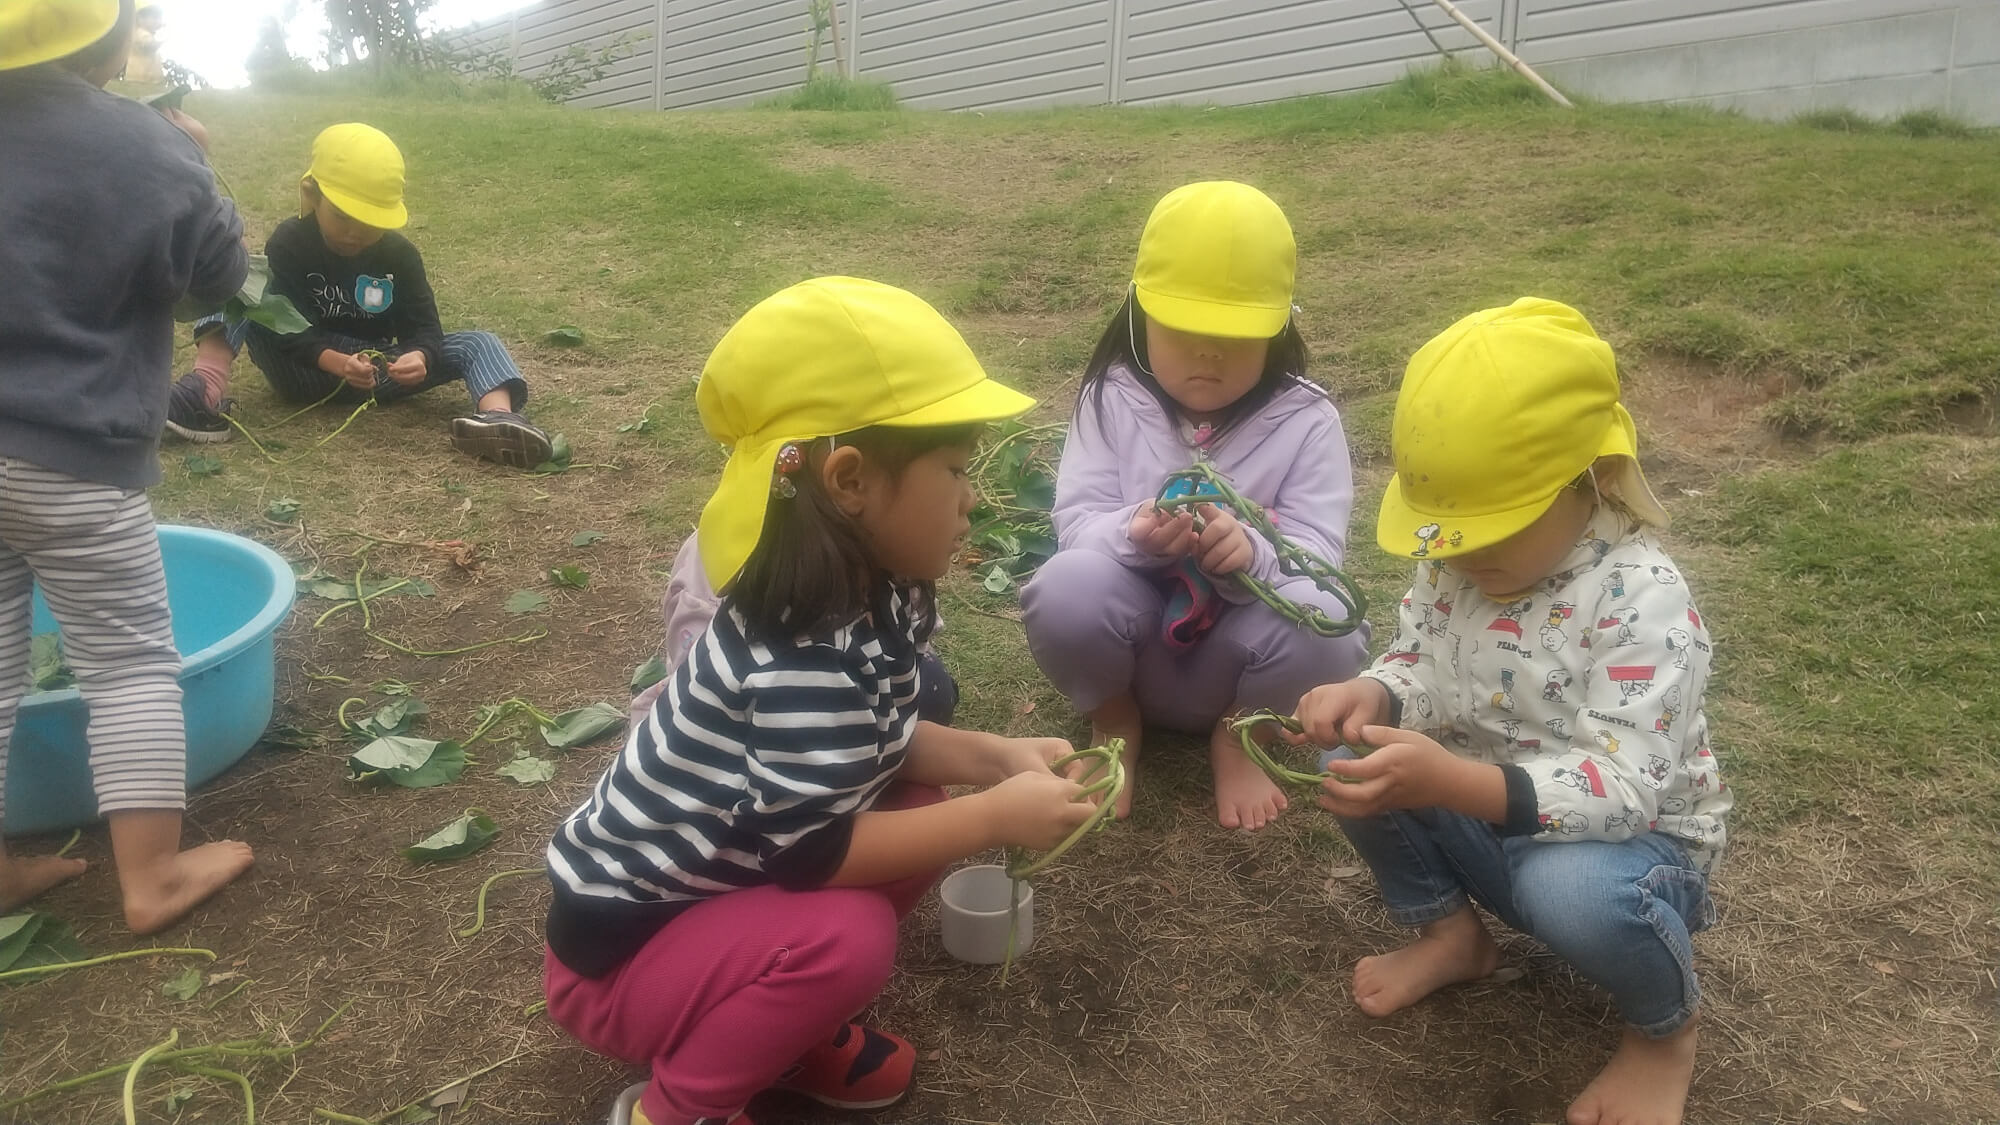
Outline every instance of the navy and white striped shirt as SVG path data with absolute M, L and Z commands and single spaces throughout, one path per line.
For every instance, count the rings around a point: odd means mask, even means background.
M 797 890 L 821 886 L 844 861 L 855 814 L 867 810 L 894 779 L 917 723 L 918 649 L 910 597 L 884 584 L 873 611 L 840 628 L 766 645 L 748 639 L 743 618 L 727 598 L 644 722 L 638 724 L 588 800 L 561 824 L 546 853 L 555 895 L 548 922 L 549 947 L 563 963 L 583 976 L 602 976 L 621 964 L 680 911 L 718 893 L 772 883 Z

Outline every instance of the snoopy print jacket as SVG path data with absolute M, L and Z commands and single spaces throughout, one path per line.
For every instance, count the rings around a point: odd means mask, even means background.
M 1367 673 L 1391 690 L 1398 725 L 1426 733 L 1460 756 L 1501 766 L 1508 775 L 1508 835 L 1536 834 L 1545 841 L 1620 840 L 1654 830 L 1679 839 L 1705 874 L 1723 854 L 1731 795 L 1721 780 L 1702 703 L 1713 651 L 1687 584 L 1653 535 L 1608 503 L 1595 513 L 1575 549 L 1554 574 L 1514 601 L 1492 601 L 1438 560 L 1420 562 L 1414 587 L 1402 601 L 1398 633 L 1382 658 Z

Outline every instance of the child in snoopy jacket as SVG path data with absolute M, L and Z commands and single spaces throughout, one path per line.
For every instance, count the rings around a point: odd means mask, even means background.
M 1363 757 L 1331 752 L 1320 797 L 1374 873 L 1393 920 L 1418 932 L 1410 945 L 1356 964 L 1354 999 L 1368 1015 L 1384 1016 L 1451 984 L 1485 977 L 1499 965 L 1499 950 L 1472 904 L 1539 940 L 1612 997 L 1627 1025 L 1618 1052 L 1568 1111 L 1572 1125 L 1680 1121 L 1693 1070 L 1700 991 L 1690 939 L 1716 919 L 1707 884 L 1722 854 L 1732 796 L 1721 782 L 1702 703 L 1712 660 L 1709 637 L 1685 579 L 1652 531 L 1668 520 L 1639 470 L 1636 426 L 1621 403 L 1613 353 L 1574 308 L 1528 297 L 1460 320 L 1412 357 L 1399 396 L 1391 437 L 1397 472 L 1382 500 L 1376 536 L 1383 549 L 1418 563 L 1388 651 L 1361 677 L 1311 690 L 1298 705 L 1304 740 L 1373 748 Z

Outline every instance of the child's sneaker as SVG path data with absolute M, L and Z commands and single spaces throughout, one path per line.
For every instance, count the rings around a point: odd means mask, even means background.
M 649 1084 L 642 1082 L 626 1088 L 614 1104 L 606 1125 L 654 1125 L 640 1108 L 640 1101 Z M 700 1118 L 694 1125 L 755 1125 L 746 1112 L 740 1112 L 729 1118 Z
M 916 1060 L 915 1047 L 899 1037 L 851 1021 L 842 1027 L 828 1043 L 809 1052 L 777 1083 L 775 1088 L 798 1093 L 830 1107 L 853 1110 L 881 1109 L 898 1103 L 911 1088 Z
M 554 447 L 547 435 L 520 415 L 509 411 L 490 410 L 452 419 L 451 425 L 452 441 L 455 448 L 466 454 L 518 469 L 530 469 L 551 459 Z
M 216 410 L 207 405 L 205 384 L 200 375 L 191 372 L 182 376 L 171 386 L 165 429 L 183 440 L 199 443 L 225 442 L 233 438 L 234 430 L 220 414 L 234 410 L 234 400 L 225 399 Z

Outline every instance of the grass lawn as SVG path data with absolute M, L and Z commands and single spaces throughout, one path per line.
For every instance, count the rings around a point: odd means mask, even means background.
M 191 99 L 258 238 L 291 211 L 312 135 L 348 118 L 384 127 L 408 154 L 412 224 L 450 328 L 489 328 L 513 346 L 536 390 L 531 414 L 571 439 L 577 468 L 533 477 L 463 460 L 445 442 L 451 392 L 367 414 L 315 451 L 346 413 L 332 408 L 291 421 L 246 360 L 235 369 L 244 420 L 290 463 L 271 465 L 243 440 L 209 451 L 222 471 L 194 473 L 186 446 L 167 448 L 161 517 L 251 534 L 310 569 L 430 580 L 436 594 L 373 603 L 375 630 L 413 649 L 450 649 L 545 629 L 547 636 L 449 657 L 412 657 L 365 636 L 356 615 L 304 597 L 280 637 L 280 720 L 307 731 L 303 749 L 261 751 L 191 801 L 190 836 L 248 839 L 259 867 L 158 944 L 213 949 L 221 978 L 185 1000 L 161 991 L 182 964 L 142 958 L 0 988 L 0 1102 L 133 1057 L 177 1028 L 184 1046 L 266 1033 L 293 1042 L 348 1003 L 325 1037 L 290 1062 L 246 1062 L 262 1121 L 306 1122 L 316 1106 L 370 1119 L 495 1061 L 446 1123 L 592 1121 L 635 1072 L 588 1054 L 538 1014 L 545 884 L 528 877 L 496 885 L 482 932 L 459 938 L 486 875 L 538 863 L 548 833 L 597 778 L 610 744 L 550 756 L 523 720 L 501 724 L 456 783 L 413 791 L 348 783 L 336 708 L 399 680 L 430 705 L 420 732 L 464 738 L 486 705 L 521 696 L 547 712 L 626 698 L 629 674 L 656 646 L 663 575 L 722 461 L 694 418 L 692 378 L 728 322 L 775 288 L 817 273 L 853 273 L 915 288 L 958 324 L 995 375 L 1043 398 L 1037 421 L 1065 417 L 1085 354 L 1122 292 L 1145 213 L 1164 191 L 1195 178 L 1248 179 L 1285 206 L 1301 243 L 1299 298 L 1316 376 L 1342 404 L 1363 484 L 1350 561 L 1385 621 L 1409 575 L 1371 544 L 1394 388 L 1407 354 L 1461 314 L 1532 293 L 1576 303 L 1618 350 L 1652 474 L 1720 656 L 1709 705 L 1738 806 L 1716 930 L 1698 940 L 1706 1023 L 1690 1118 L 1699 1121 L 1959 1121 L 2000 1119 L 1995 1033 L 2000 779 L 2000 438 L 2000 139 L 1762 124 L 1713 113 L 1591 106 L 1562 113 L 1502 77 L 1419 76 L 1383 93 L 1258 107 L 948 115 L 912 112 L 576 113 L 521 100 L 202 95 Z M 1331 822 L 1302 806 L 1254 837 L 1217 829 L 1197 747 L 1155 739 L 1133 820 L 1077 850 L 1041 881 L 1040 944 L 1010 980 L 946 960 L 927 910 L 910 922 L 901 970 L 876 1012 L 925 1052 L 918 1092 L 891 1122 L 1552 1121 L 1609 1054 L 1618 1024 L 1605 999 L 1525 941 L 1506 946 L 1519 980 L 1452 991 L 1385 1021 L 1361 1017 L 1346 995 L 1353 960 L 1400 940 Z M 965 688 L 964 723 L 1012 733 L 1085 733 L 1028 658 L 1011 603 L 962 573 L 948 584 L 943 650 Z M 79 842 L 92 872 L 40 902 L 96 954 L 137 947 L 121 928 L 103 830 Z M 156 1069 L 138 1083 L 141 1121 L 233 1121 L 234 1087 Z M 500 822 L 499 842 L 458 864 L 415 866 L 397 853 L 470 806 Z M 0 1112 L 23 1122 L 117 1120 L 115 1078 Z M 555 758 L 554 781 L 525 787 L 495 772 L 523 749 Z M 823 1120 L 775 1098 L 758 1121 Z M 522 589 L 548 599 L 529 614 L 505 604 Z M 544 342 L 561 325 L 582 330 L 576 348 Z M 582 589 L 550 581 L 566 565 L 588 573 Z M 297 501 L 296 520 L 266 519 L 276 500 Z

